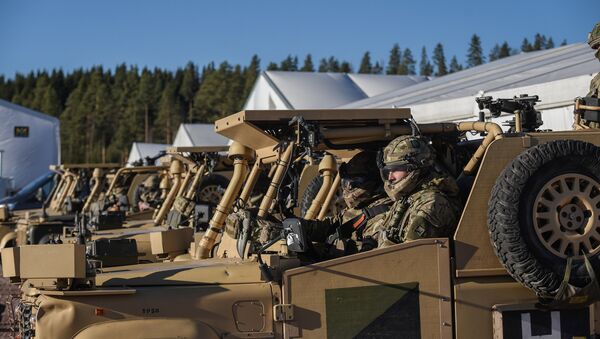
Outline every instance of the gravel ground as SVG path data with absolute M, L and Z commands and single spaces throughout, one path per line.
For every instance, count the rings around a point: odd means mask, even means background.
M 1 314 L 0 325 L 0 338 L 14 338 L 14 334 L 11 329 L 11 315 L 7 305 L 12 296 L 17 297 L 19 296 L 19 290 L 18 286 L 14 284 L 10 284 L 9 280 L 4 278 L 0 276 L 0 310 Z

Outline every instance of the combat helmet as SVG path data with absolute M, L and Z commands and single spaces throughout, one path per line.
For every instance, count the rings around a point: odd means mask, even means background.
M 149 188 L 158 189 L 159 187 L 160 179 L 158 175 L 154 174 L 153 174 L 149 176 L 144 180 L 143 185 L 145 188 Z
M 432 166 L 434 161 L 434 153 L 426 138 L 419 136 L 400 136 L 390 142 L 382 151 L 378 164 L 384 184 L 384 188 L 389 197 L 396 200 L 401 196 L 409 194 L 415 189 L 426 169 Z M 395 181 L 389 180 L 390 172 L 401 171 L 406 172 L 406 176 L 400 180 Z
M 376 162 L 376 152 L 366 151 L 359 152 L 347 162 L 340 165 L 339 171 L 342 187 L 342 194 L 346 205 L 350 208 L 362 207 L 364 203 L 369 201 L 376 196 L 376 193 L 384 193 L 381 189 L 382 182 L 377 174 L 378 169 Z
M 590 33 L 589 31 L 588 38 L 588 42 L 589 46 L 593 49 L 598 49 L 599 46 L 600 48 L 600 22 L 598 22 L 594 27 Z

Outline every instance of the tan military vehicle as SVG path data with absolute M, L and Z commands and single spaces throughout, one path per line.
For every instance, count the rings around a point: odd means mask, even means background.
M 491 122 L 415 124 L 408 109 L 263 111 L 244 111 L 216 121 L 216 131 L 236 141 L 228 151 L 234 167 L 232 179 L 203 236 L 190 246 L 188 260 L 94 270 L 85 257 L 85 245 L 26 246 L 2 251 L 3 275 L 22 283 L 23 298 L 14 308 L 21 338 L 173 337 L 206 338 L 332 338 L 363 337 L 424 338 L 499 338 L 590 337 L 600 334 L 597 287 L 594 271 L 598 267 L 600 203 L 600 131 L 591 129 L 565 132 L 538 131 L 541 121 L 530 97 L 505 100 L 481 99 L 481 106 L 496 115 L 505 110 L 515 114 L 508 134 Z M 290 217 L 287 202 L 295 190 L 284 189 L 291 171 L 313 151 L 322 157 L 323 190 L 311 206 L 311 217 L 320 216 L 336 188 L 335 163 L 331 154 L 378 146 L 398 135 L 418 133 L 430 137 L 440 164 L 456 175 L 465 195 L 465 208 L 452 238 L 424 239 L 324 261 L 310 261 L 311 235 L 304 221 Z M 243 211 L 259 172 L 271 162 L 274 175 L 255 214 L 235 236 L 223 231 L 228 213 Z M 247 224 L 268 217 L 283 218 L 280 238 L 259 247 L 247 245 Z M 152 246 L 164 247 L 177 241 L 176 237 L 159 236 L 152 238 Z M 481 133 L 485 138 L 469 142 L 466 133 Z M 247 162 L 254 158 L 254 164 L 250 170 Z
M 5 223 L 9 223 L 13 225 L 0 242 L 0 248 L 4 248 L 11 243 L 21 244 L 46 242 L 50 240 L 48 234 L 60 231 L 65 224 L 73 224 L 75 213 L 79 211 L 86 200 L 90 190 L 89 182 L 98 172 L 110 172 L 115 170 L 120 166 L 116 164 L 63 164 L 61 165 L 51 165 L 50 169 L 58 174 L 58 180 L 43 205 L 42 209 L 24 210 L 18 211 L 7 216 Z
M 161 166 L 142 166 L 121 168 L 115 175 L 106 191 L 98 195 L 98 200 L 84 206 L 82 220 L 76 227 L 65 229 L 60 238 L 61 242 L 80 243 L 86 241 L 88 257 L 103 267 L 171 260 L 187 252 L 187 248 L 192 240 L 193 231 L 206 228 L 209 216 L 218 203 L 227 184 L 231 166 L 228 160 L 218 153 L 226 151 L 227 147 L 170 147 L 168 151 L 169 164 Z M 152 233 L 159 233 L 166 238 L 172 233 L 178 234 L 181 245 L 151 249 L 151 239 Z M 153 182 L 150 186 L 160 186 L 160 192 L 145 192 L 145 186 Z M 144 210 L 133 210 L 138 205 L 136 201 L 149 202 Z M 152 201 L 157 201 L 156 208 L 152 208 Z M 92 189 L 91 198 L 96 195 Z

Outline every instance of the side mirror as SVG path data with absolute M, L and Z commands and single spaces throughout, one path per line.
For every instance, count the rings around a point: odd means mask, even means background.
M 300 219 L 294 218 L 288 218 L 283 221 L 283 225 L 285 236 L 286 243 L 288 247 L 288 250 L 299 253 L 305 252 L 307 249 L 307 237 L 305 228 Z

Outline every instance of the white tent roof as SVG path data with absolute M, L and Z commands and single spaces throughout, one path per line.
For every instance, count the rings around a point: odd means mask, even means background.
M 14 190 L 19 189 L 34 179 L 49 171 L 49 165 L 60 163 L 60 124 L 58 119 L 3 100 L 0 100 L 0 148 L 0 176 L 5 184 L 8 179 L 11 187 L 5 187 Z M 28 132 L 18 137 L 16 127 L 25 127 L 20 130 Z M 5 190 L 0 188 L 0 197 L 4 196 Z
M 595 73 L 600 71 L 600 64 L 594 56 L 594 52 L 587 44 L 579 43 L 547 50 L 519 54 L 438 78 L 419 84 L 341 106 L 342 108 L 410 107 L 427 103 L 446 101 L 466 97 L 472 97 L 481 92 L 490 92 L 541 84 Z M 455 115 L 448 111 L 453 111 L 452 106 L 439 107 L 437 121 L 452 119 L 445 118 Z M 418 114 L 414 116 L 419 120 Z
M 227 146 L 229 142 L 229 139 L 216 133 L 213 124 L 181 124 L 173 142 L 173 146 Z
M 139 142 L 133 142 L 128 158 L 127 165 L 131 165 L 135 162 L 146 157 L 153 157 L 157 155 L 161 151 L 166 151 L 166 148 L 170 145 L 164 144 L 145 143 Z
M 265 71 L 259 76 L 245 105 L 245 109 L 296 109 L 331 108 L 391 91 L 410 86 L 426 81 L 428 77 L 412 75 L 403 76 L 393 75 L 356 74 L 303 72 Z

